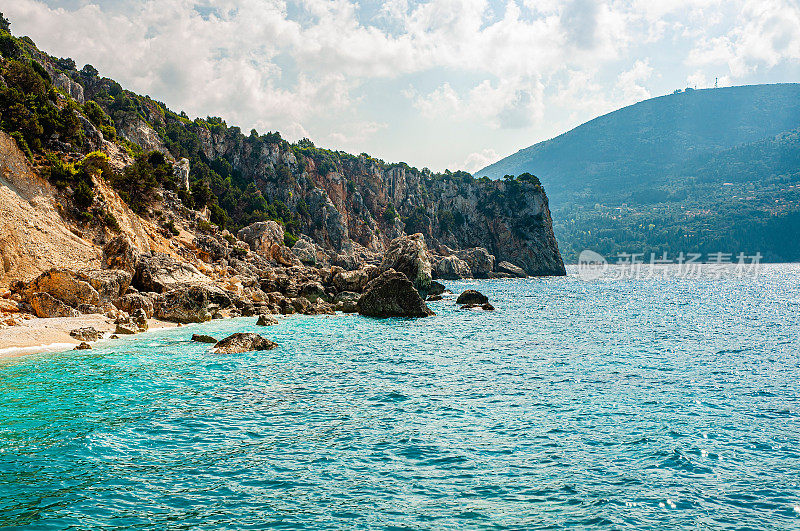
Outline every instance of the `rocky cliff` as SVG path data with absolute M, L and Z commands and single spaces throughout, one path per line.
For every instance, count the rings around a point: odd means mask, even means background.
M 434 276 L 452 277 L 472 276 L 564 275 L 564 268 L 553 233 L 547 197 L 538 179 L 532 176 L 496 181 L 475 178 L 463 172 L 436 174 L 400 163 L 388 164 L 364 154 L 358 156 L 319 148 L 306 139 L 293 145 L 274 133 L 245 135 L 219 118 L 195 119 L 170 111 L 164 104 L 125 90 L 113 80 L 101 77 L 89 64 L 79 71 L 71 60 L 54 58 L 37 49 L 30 39 L 22 38 L 4 51 L 4 76 L 11 81 L 41 76 L 43 83 L 21 82 L 2 90 L 38 91 L 36 114 L 58 113 L 64 124 L 51 132 L 12 131 L 14 125 L 4 119 L 3 126 L 28 154 L 39 174 L 49 174 L 52 183 L 66 163 L 72 176 L 52 193 L 68 202 L 70 197 L 93 195 L 103 200 L 84 200 L 94 214 L 95 226 L 98 218 L 137 224 L 143 252 L 149 252 L 150 241 L 142 235 L 142 223 L 169 238 L 175 222 L 174 211 L 194 210 L 194 222 L 181 228 L 197 233 L 229 229 L 234 232 L 255 222 L 278 221 L 294 254 L 277 261 L 289 265 L 295 257 L 307 265 L 340 266 L 349 271 L 380 262 L 390 242 L 403 235 L 421 233 L 431 255 Z M 112 235 L 104 228 L 91 230 L 89 217 L 74 207 L 72 213 L 78 233 L 87 229 L 98 246 Z M 109 163 L 99 171 L 81 170 L 81 158 L 94 151 L 105 152 Z M 119 195 L 97 192 L 105 187 L 118 189 Z M 166 160 L 157 161 L 148 152 L 162 152 Z M 151 194 L 154 186 L 164 193 Z M 511 269 L 498 266 L 510 262 Z

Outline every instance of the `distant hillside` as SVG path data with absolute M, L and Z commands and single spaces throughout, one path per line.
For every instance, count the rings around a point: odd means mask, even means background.
M 556 234 L 566 261 L 573 261 L 584 247 L 610 255 L 622 252 L 762 252 L 773 261 L 800 260 L 800 246 L 794 237 L 798 210 L 798 180 L 800 173 L 798 130 L 800 126 L 800 84 L 777 84 L 688 91 L 642 102 L 595 119 L 553 139 L 529 147 L 475 173 L 493 178 L 525 172 L 535 173 L 548 189 Z

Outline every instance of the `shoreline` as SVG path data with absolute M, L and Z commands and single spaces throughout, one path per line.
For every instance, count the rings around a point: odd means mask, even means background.
M 93 327 L 102 334 L 102 339 L 89 344 L 93 345 L 108 340 L 115 330 L 114 320 L 99 314 L 89 314 L 74 317 L 38 318 L 29 319 L 16 326 L 0 329 L 0 360 L 8 359 L 32 354 L 70 350 L 82 342 L 70 336 L 70 331 L 85 327 Z M 179 324 L 155 319 L 148 319 L 148 331 L 152 331 L 177 327 Z

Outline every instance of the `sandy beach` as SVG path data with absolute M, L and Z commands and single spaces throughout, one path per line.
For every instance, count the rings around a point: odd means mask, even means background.
M 81 342 L 70 336 L 70 331 L 86 327 L 93 327 L 103 334 L 104 338 L 108 338 L 116 329 L 113 320 L 103 315 L 93 314 L 76 317 L 48 318 L 37 318 L 24 321 L 21 325 L 0 329 L 0 358 L 13 357 L 21 355 L 50 351 L 68 350 Z M 164 328 L 176 327 L 178 324 L 153 319 L 149 319 L 149 330 Z

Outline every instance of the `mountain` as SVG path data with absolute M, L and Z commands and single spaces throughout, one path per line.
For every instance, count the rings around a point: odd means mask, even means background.
M 461 266 L 463 275 L 510 276 L 499 262 L 507 261 L 531 275 L 564 275 L 564 266 L 555 241 L 547 197 L 539 181 L 531 175 L 499 182 L 477 179 L 464 172 L 436 174 L 401 163 L 387 163 L 364 154 L 356 155 L 320 148 L 307 139 L 291 144 L 277 132 L 244 134 L 218 117 L 192 119 L 153 99 L 129 91 L 88 65 L 79 70 L 72 59 L 53 57 L 38 49 L 30 37 L 14 38 L 5 22 L 0 31 L 0 124 L 5 177 L 0 183 L 5 206 L 0 232 L 4 244 L 0 250 L 0 288 L 18 280 L 29 280 L 41 271 L 77 261 L 96 267 L 100 264 L 102 247 L 122 233 L 129 237 L 139 254 L 164 253 L 196 265 L 198 271 L 240 275 L 246 278 L 269 273 L 232 259 L 243 244 L 235 235 L 257 223 L 272 222 L 270 234 L 281 236 L 268 251 L 267 262 L 275 267 L 302 266 L 355 270 L 380 262 L 393 240 L 422 232 L 434 268 L 445 257 Z M 28 249 L 23 232 L 30 233 L 40 247 Z M 483 263 L 469 263 L 472 255 L 491 258 Z M 20 165 L 18 151 L 27 162 Z M 38 219 L 48 226 L 35 227 Z
M 659 253 L 700 252 L 763 253 L 770 261 L 800 260 L 800 244 L 790 241 L 798 210 L 797 182 L 799 172 L 797 130 L 800 126 L 800 84 L 777 84 L 685 91 L 644 101 L 594 119 L 553 139 L 533 145 L 475 173 L 492 178 L 525 172 L 535 173 L 547 188 L 555 221 L 555 231 L 566 259 L 573 262 L 581 250 L 588 247 L 610 256 L 623 252 Z

